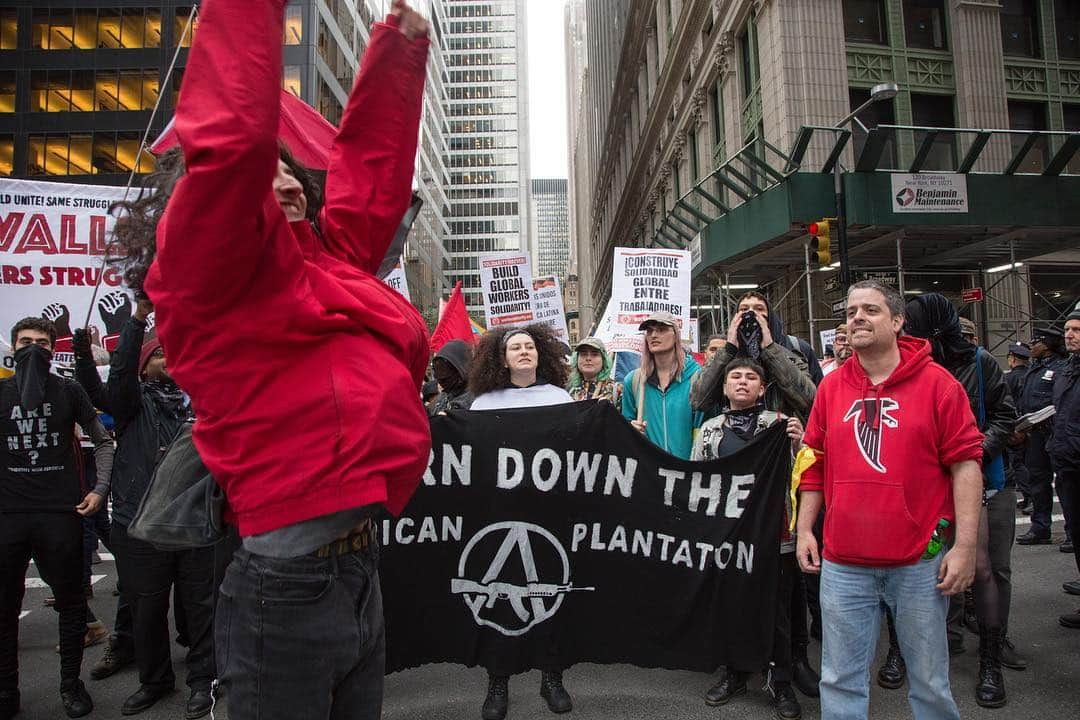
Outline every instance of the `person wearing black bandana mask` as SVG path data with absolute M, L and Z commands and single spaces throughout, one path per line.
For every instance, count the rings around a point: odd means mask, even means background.
M 24 591 L 24 578 L 32 555 L 42 577 L 53 591 L 59 619 L 59 642 L 61 669 L 61 701 L 68 717 L 81 717 L 90 713 L 94 705 L 80 678 L 86 628 L 87 605 L 83 587 L 83 518 L 99 511 L 108 493 L 113 457 L 113 444 L 84 390 L 77 384 L 49 372 L 56 331 L 52 322 L 42 318 L 24 318 L 10 332 L 16 360 L 16 375 L 0 382 L 0 496 L 0 720 L 11 718 L 21 709 L 18 685 L 18 622 Z M 77 456 L 76 423 L 92 439 L 97 473 L 95 488 L 84 493 Z M 56 712 L 42 711 L 53 718 Z
M 132 609 L 133 625 L 131 638 L 115 637 L 110 644 L 114 667 L 133 655 L 139 671 L 140 687 L 124 702 L 122 713 L 133 714 L 146 710 L 174 689 L 168 619 L 170 592 L 175 584 L 177 626 L 184 629 L 189 644 L 186 660 L 190 697 L 186 709 L 187 718 L 198 718 L 210 713 L 210 687 L 215 675 L 212 644 L 214 547 L 185 551 L 166 551 L 130 537 L 126 531 L 149 486 L 154 468 L 182 425 L 194 416 L 188 399 L 169 375 L 165 353 L 155 335 L 145 339 L 147 317 L 154 308 L 148 299 L 140 298 L 132 317 L 124 323 L 112 360 L 107 383 L 102 383 L 94 365 L 87 335 L 77 330 L 73 343 L 76 356 L 76 376 L 98 408 L 113 415 L 116 423 L 117 451 L 112 481 L 113 519 L 110 541 L 116 558 L 122 593 Z M 104 677 L 119 668 L 103 666 L 108 657 L 91 672 L 94 677 Z
M 974 588 L 975 610 L 979 634 L 979 674 L 975 692 L 977 705 L 1000 708 L 1007 700 L 1001 665 L 1022 669 L 1026 662 L 1020 658 L 1006 636 L 1011 595 L 1011 549 L 1015 533 L 1015 490 L 1000 460 L 1016 422 L 1016 409 L 1003 374 L 995 359 L 965 338 L 958 314 L 950 301 L 941 294 L 930 293 L 916 297 L 906 304 L 904 329 L 907 334 L 930 341 L 933 359 L 960 382 L 967 394 L 972 412 L 983 435 L 983 498 L 976 549 L 976 571 Z M 879 674 L 879 685 L 894 688 L 897 678 L 902 684 L 905 668 L 890 617 L 890 652 Z M 963 596 L 952 596 L 948 618 L 950 654 L 963 652 Z
M 445 414 L 449 410 L 468 410 L 473 400 L 473 395 L 468 390 L 468 379 L 471 356 L 471 347 L 462 340 L 451 340 L 438 350 L 433 359 L 433 374 L 441 390 L 430 407 L 429 415 Z
M 764 401 L 766 390 L 764 369 L 750 358 L 739 355 L 725 367 L 723 390 L 728 406 L 720 415 L 705 421 L 694 444 L 691 460 L 704 461 L 725 457 L 745 447 L 760 432 L 780 422 L 785 422 L 792 445 L 792 454 L 799 449 L 804 428 L 797 417 L 788 417 L 766 408 Z M 780 541 L 781 561 L 776 610 L 776 622 L 771 659 L 766 675 L 765 687 L 774 700 L 777 717 L 788 720 L 801 718 L 801 707 L 792 688 L 794 665 L 791 631 L 792 623 L 791 604 L 794 586 L 799 581 L 799 571 L 795 558 L 795 541 L 788 528 L 792 512 L 789 493 L 785 493 L 784 519 Z M 736 695 L 745 692 L 748 674 L 759 668 L 721 667 L 718 680 L 705 696 L 708 705 L 724 705 Z

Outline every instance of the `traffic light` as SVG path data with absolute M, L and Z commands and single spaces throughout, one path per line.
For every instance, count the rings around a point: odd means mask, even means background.
M 814 258 L 815 262 L 823 266 L 831 265 L 830 219 L 822 219 L 815 222 L 810 223 L 807 229 L 811 237 L 811 249 L 814 254 Z

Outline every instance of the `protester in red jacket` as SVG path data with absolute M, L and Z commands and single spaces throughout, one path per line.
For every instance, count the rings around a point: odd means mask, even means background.
M 903 656 L 908 659 L 909 698 L 915 718 L 960 718 L 950 691 L 945 621 L 948 597 L 970 586 L 974 575 L 976 535 L 982 492 L 982 442 L 963 387 L 930 357 L 930 346 L 925 340 L 898 336 L 904 324 L 904 300 L 895 290 L 872 280 L 853 284 L 847 298 L 849 338 L 855 357 L 825 378 L 818 390 L 803 442 L 815 451 L 816 462 L 802 474 L 796 555 L 804 572 L 821 573 L 823 648 L 820 692 L 823 718 L 866 718 L 869 704 L 868 672 L 878 634 L 882 601 L 893 611 Z M 931 542 L 945 522 L 956 543 L 943 555 Z M 823 562 L 811 527 L 825 501 Z
M 419 395 L 428 349 L 425 325 L 414 307 L 373 276 L 409 203 L 428 48 L 427 23 L 402 0 L 395 0 L 386 23 L 376 23 L 330 156 L 324 206 L 314 227 L 305 217 L 308 199 L 277 146 L 284 0 L 206 0 L 187 66 L 175 122 L 187 172 L 176 184 L 157 229 L 157 255 L 143 286 L 155 304 L 158 331 L 170 359 L 170 373 L 191 397 L 197 417 L 193 439 L 205 463 L 224 489 L 244 542 L 222 584 L 216 628 L 218 678 L 228 686 L 230 718 L 379 717 L 385 640 L 371 515 L 383 506 L 396 515 L 418 484 L 430 447 L 429 427 Z

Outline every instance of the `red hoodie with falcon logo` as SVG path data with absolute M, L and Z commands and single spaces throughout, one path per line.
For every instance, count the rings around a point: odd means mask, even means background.
M 899 337 L 900 364 L 884 382 L 873 386 L 855 356 L 820 383 L 803 442 L 814 450 L 818 461 L 804 472 L 799 489 L 825 492 L 824 559 L 841 564 L 882 567 L 907 565 L 919 561 L 940 518 L 955 522 L 950 465 L 967 460 L 982 461 L 982 436 L 972 414 L 965 390 L 949 372 L 931 359 L 929 342 L 908 336 Z

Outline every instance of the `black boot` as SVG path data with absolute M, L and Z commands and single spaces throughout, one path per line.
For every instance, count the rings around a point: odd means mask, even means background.
M 802 647 L 793 650 L 792 666 L 793 684 L 804 696 L 816 698 L 820 695 L 819 687 L 820 679 L 818 674 L 809 663 L 806 648 Z
M 976 616 L 976 612 L 974 596 L 974 591 L 970 588 L 964 591 L 963 623 L 967 630 L 973 634 L 978 635 L 979 631 L 978 621 Z
M 572 710 L 572 701 L 562 682 L 562 670 L 552 670 L 550 671 L 542 671 L 542 680 L 540 690 L 540 695 L 546 702 L 550 711 L 554 713 L 565 713 Z
M 774 684 L 771 692 L 773 699 L 777 718 L 781 720 L 800 720 L 802 716 L 800 705 L 790 683 L 782 682 L 778 682 Z
M 1020 654 L 1009 639 L 1007 635 L 1003 631 L 1001 657 L 1001 664 L 1005 667 L 1015 670 L 1026 670 L 1028 663 L 1027 659 Z
M 746 692 L 746 674 L 721 666 L 718 681 L 707 692 L 705 698 L 706 705 L 717 706 L 726 704 L 735 696 Z
M 877 682 L 882 688 L 891 689 L 896 689 L 902 686 L 906 677 L 906 665 L 899 648 L 897 644 L 890 643 L 888 654 L 877 675 Z
M 66 680 L 61 683 L 61 696 L 63 707 L 69 718 L 77 718 L 85 716 L 91 713 L 93 709 L 93 702 L 81 680 Z
M 0 720 L 10 720 L 20 711 L 20 694 L 18 690 L 4 691 L 0 692 Z
M 497 676 L 489 673 L 489 685 L 487 693 L 482 709 L 481 715 L 483 720 L 503 720 L 507 714 L 508 706 L 508 676 Z
M 1003 638 L 1001 628 L 992 628 L 980 627 L 979 660 L 978 682 L 975 689 L 975 695 L 977 704 L 983 707 L 996 708 L 1004 706 L 1007 701 L 1005 686 L 1001 666 L 1001 655 Z

